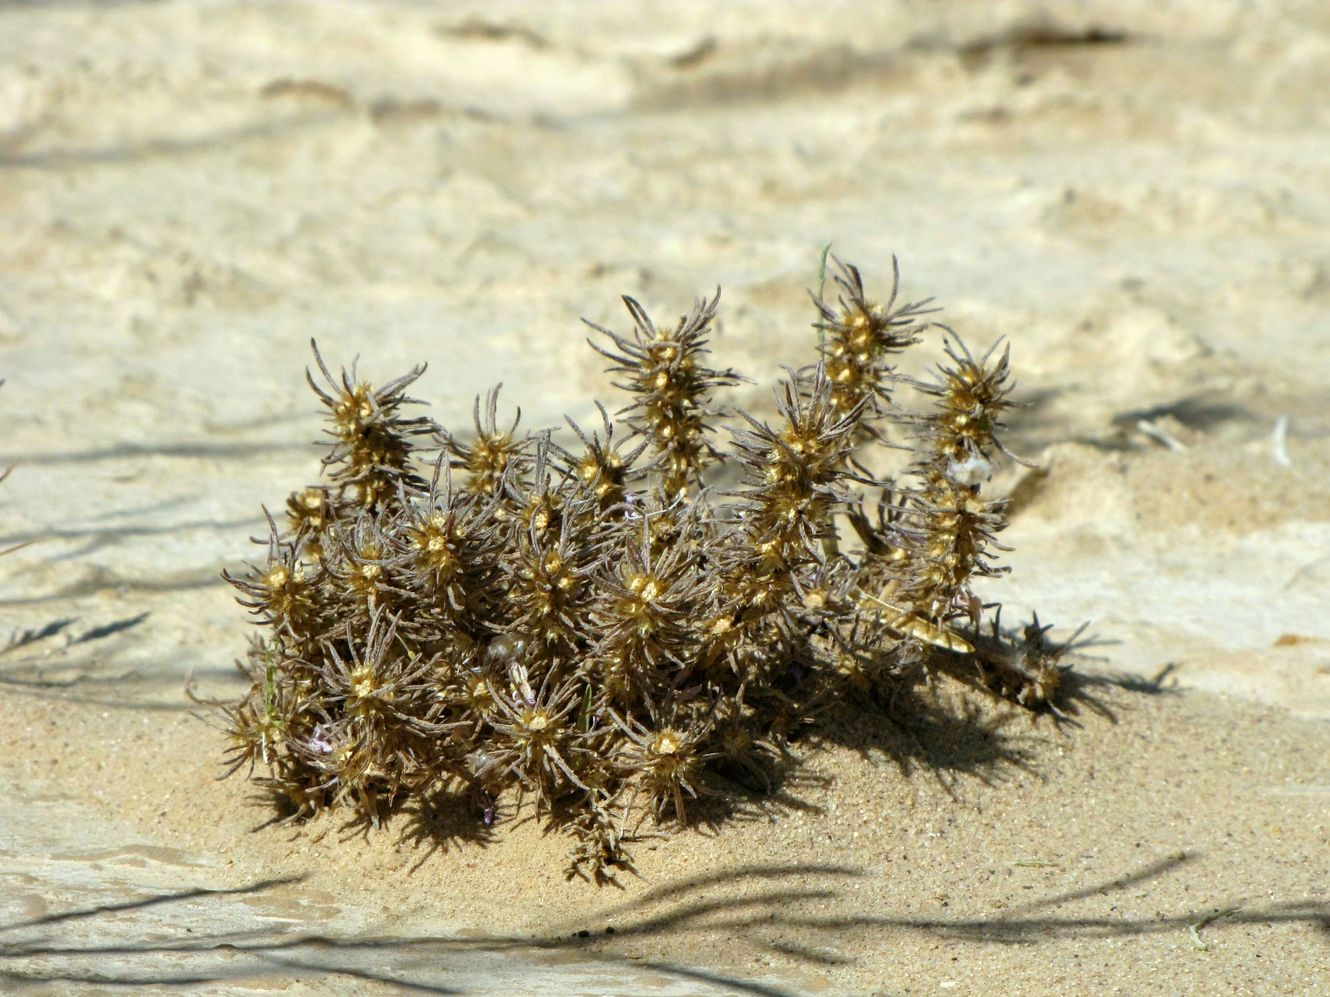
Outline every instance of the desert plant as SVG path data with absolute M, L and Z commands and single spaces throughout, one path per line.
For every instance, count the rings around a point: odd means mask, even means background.
M 423 367 L 376 389 L 348 370 L 335 377 L 313 347 L 319 378 L 308 377 L 330 420 L 322 483 L 291 494 L 284 527 L 270 517 L 265 562 L 230 580 L 262 629 L 243 665 L 253 684 L 246 698 L 225 708 L 230 770 L 256 771 L 289 819 L 339 807 L 376 826 L 397 805 L 469 798 L 487 821 L 506 792 L 576 838 L 569 870 L 601 880 L 627 859 L 625 848 L 647 819 L 662 827 L 687 825 L 696 798 L 776 785 L 796 757 L 794 742 L 831 705 L 869 705 L 914 676 L 939 667 L 1033 711 L 1054 709 L 1064 665 L 1037 620 L 1018 636 L 1005 633 L 973 588 L 974 579 L 997 574 L 1005 504 L 982 493 L 996 462 L 1009 456 L 999 437 L 1011 387 L 1006 349 L 975 356 L 947 330 L 944 362 L 927 381 L 903 377 L 892 364 L 896 353 L 921 341 L 930 304 L 897 302 L 898 274 L 885 304 L 868 299 L 858 269 L 834 260 L 835 298 L 815 297 L 821 354 L 812 366 L 788 371 L 778 387 L 774 422 L 726 414 L 716 399 L 739 375 L 706 367 L 706 340 L 720 297 L 702 298 L 674 325 L 657 326 L 637 301 L 623 298 L 633 325 L 627 336 L 592 324 L 618 386 L 628 394 L 623 432 L 600 406 L 601 428 L 589 434 L 573 422 L 569 450 L 548 430 L 524 433 L 499 414 L 498 388 L 475 400 L 474 433 L 459 437 L 422 416 L 407 417 L 408 389 Z M 885 446 L 906 456 L 895 475 L 873 475 L 859 458 L 864 448 Z M 923 413 L 898 406 L 902 388 L 933 402 Z M 739 484 L 724 490 L 713 482 L 727 466 L 739 472 Z

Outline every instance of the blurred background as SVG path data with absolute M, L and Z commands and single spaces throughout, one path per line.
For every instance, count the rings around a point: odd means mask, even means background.
M 301 382 L 313 336 L 334 366 L 361 357 L 361 373 L 379 381 L 429 361 L 417 392 L 446 426 L 466 428 L 475 394 L 500 381 L 531 427 L 593 419 L 592 398 L 616 401 L 578 316 L 624 328 L 618 294 L 634 294 L 664 323 L 719 284 L 724 290 L 717 358 L 754 378 L 738 399 L 762 411 L 781 366 L 812 358 L 810 288 L 823 246 L 860 265 L 872 292 L 888 293 L 893 253 L 901 260 L 903 296 L 938 298 L 946 320 L 976 349 L 1007 336 L 1026 409 L 1015 418 L 1011 446 L 1033 458 L 1060 444 L 1077 530 L 1155 516 L 1167 528 L 1206 517 L 1239 530 L 1283 519 L 1290 495 L 1325 496 L 1323 483 L 1270 488 L 1269 473 L 1298 473 L 1266 457 L 1246 486 L 1226 466 L 1244 444 L 1262 451 L 1282 415 L 1291 452 L 1326 440 L 1325 382 L 1330 366 L 1330 10 L 1323 3 L 1105 2 L 684 3 L 150 2 L 0 4 L 0 349 L 7 458 L 22 467 L 6 486 L 2 544 L 48 539 L 12 556 L 6 615 L 35 601 L 70 616 L 119 592 L 139 609 L 186 598 L 203 672 L 224 666 L 241 623 L 216 574 L 245 555 L 244 535 L 315 471 L 316 404 Z M 1031 577 L 1005 594 L 1029 604 L 1051 593 L 1059 613 L 1104 618 L 1079 592 Z M 1129 454 L 1165 461 L 1152 485 L 1111 500 Z M 937 337 L 904 362 L 915 371 L 939 359 Z M 1184 460 L 1205 442 L 1217 467 Z

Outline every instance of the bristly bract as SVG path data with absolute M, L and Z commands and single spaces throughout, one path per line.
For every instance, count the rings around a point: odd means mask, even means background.
M 626 334 L 592 324 L 626 404 L 588 430 L 574 423 L 568 450 L 549 431 L 519 432 L 520 414 L 500 416 L 498 387 L 475 399 L 473 433 L 461 436 L 406 411 L 421 366 L 379 388 L 328 367 L 316 347 L 308 382 L 327 411 L 324 482 L 291 493 L 282 526 L 270 515 L 264 562 L 232 581 L 261 631 L 243 666 L 253 682 L 246 698 L 224 708 L 229 770 L 252 774 L 290 820 L 337 808 L 375 826 L 400 806 L 472 805 L 489 827 L 499 797 L 508 794 L 575 838 L 569 872 L 603 881 L 628 860 L 627 845 L 648 830 L 688 825 L 702 799 L 774 787 L 797 760 L 797 740 L 829 709 L 868 705 L 935 664 L 1031 711 L 1056 710 L 1065 666 L 1037 620 L 1018 636 L 1004 633 L 975 590 L 973 580 L 998 575 L 1006 506 L 983 493 L 994 466 L 1010 456 L 1000 438 L 1011 389 L 1007 349 L 975 355 L 947 330 L 944 362 L 927 381 L 898 375 L 894 358 L 923 340 L 931 302 L 899 303 L 897 268 L 885 303 L 871 301 L 857 268 L 834 260 L 834 298 L 814 298 L 821 347 L 813 365 L 785 371 L 771 422 L 724 409 L 720 396 L 740 375 L 708 366 L 707 342 L 720 297 L 702 298 L 674 325 L 656 325 L 636 300 L 623 298 L 633 325 Z M 862 451 L 883 445 L 905 456 L 895 475 L 870 474 Z M 920 411 L 900 405 L 908 392 L 926 404 Z

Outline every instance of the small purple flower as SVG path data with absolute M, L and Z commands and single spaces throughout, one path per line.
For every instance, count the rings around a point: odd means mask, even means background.
M 641 514 L 638 510 L 640 500 L 635 492 L 627 492 L 624 497 L 624 504 L 626 507 L 624 514 L 625 520 L 629 522 L 638 522 L 641 518 Z
M 330 754 L 333 750 L 331 743 L 326 739 L 324 725 L 320 724 L 315 727 L 311 736 L 307 742 L 309 748 L 319 754 Z

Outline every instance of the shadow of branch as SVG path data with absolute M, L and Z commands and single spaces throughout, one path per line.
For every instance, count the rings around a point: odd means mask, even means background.
M 204 897 L 219 896 L 232 896 L 259 893 L 277 886 L 303 882 L 306 876 L 296 876 L 263 880 L 241 887 L 215 889 L 197 888 L 170 894 L 162 894 L 118 903 L 97 905 L 50 914 L 35 918 L 0 925 L 0 934 L 38 926 L 56 924 L 118 912 L 137 910 Z
M 1197 924 L 1197 913 L 1186 911 L 1140 919 L 1104 915 L 1059 916 L 1037 912 L 1101 893 L 1119 891 L 1168 875 L 1190 859 L 1177 856 L 1147 864 L 1086 888 L 1060 892 L 990 916 L 942 918 L 824 912 L 835 900 L 854 902 L 842 889 L 847 880 L 865 876 L 860 869 L 838 865 L 752 865 L 669 883 L 595 913 L 598 923 L 614 922 L 595 934 L 570 920 L 537 934 L 468 936 L 301 932 L 298 924 L 257 923 L 254 929 L 191 933 L 157 941 L 103 940 L 118 922 L 95 925 L 96 944 L 57 944 L 45 938 L 0 944 L 0 982 L 25 983 L 60 981 L 126 986 L 188 985 L 301 975 L 390 984 L 398 989 L 428 993 L 468 993 L 485 974 L 531 970 L 533 979 L 557 984 L 558 966 L 575 967 L 580 981 L 592 970 L 620 974 L 644 970 L 734 993 L 781 997 L 791 992 L 770 981 L 746 979 L 722 968 L 643 958 L 639 942 L 682 944 L 690 936 L 734 938 L 737 952 L 745 946 L 779 953 L 788 959 L 822 969 L 855 962 L 837 949 L 884 943 L 906 932 L 977 944 L 1035 945 L 1061 939 L 1127 938 L 1185 931 Z M 265 880 L 234 889 L 200 889 L 67 911 L 0 926 L 0 936 L 186 901 L 214 898 L 221 901 L 299 884 L 300 877 Z M 1330 902 L 1294 901 L 1234 909 L 1206 923 L 1214 934 L 1244 926 L 1312 925 L 1330 941 Z M 173 956 L 169 970 L 153 958 L 165 953 Z M 564 954 L 551 964 L 549 953 Z

